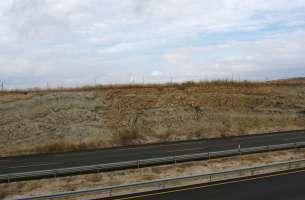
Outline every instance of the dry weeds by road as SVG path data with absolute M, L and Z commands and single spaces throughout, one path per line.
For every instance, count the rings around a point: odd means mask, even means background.
M 260 164 L 265 164 L 273 162 L 290 160 L 295 159 L 305 159 L 305 149 L 299 149 L 301 150 L 296 150 L 262 153 L 253 155 L 237 156 L 228 158 L 224 158 L 206 161 L 198 161 L 173 165 L 158 166 L 139 169 L 127 170 L 94 174 L 50 179 L 28 181 L 6 184 L 0 184 L 0 196 L 8 198 L 24 196 L 39 195 L 84 189 L 92 188 L 96 188 L 140 181 L 174 177 L 198 174 L 212 172 L 241 167 L 249 167 Z

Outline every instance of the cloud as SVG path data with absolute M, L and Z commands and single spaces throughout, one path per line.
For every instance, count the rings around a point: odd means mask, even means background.
M 211 77 L 225 76 L 232 71 L 237 71 L 246 75 L 261 73 L 265 70 L 271 71 L 282 70 L 286 71 L 297 68 L 302 72 L 304 63 L 299 52 L 304 51 L 304 36 L 305 0 L 290 1 L 286 0 L 221 0 L 217 1 L 197 0 L 96 0 L 9 0 L 0 2 L 0 79 L 5 79 L 13 87 L 40 85 L 44 82 L 57 82 L 81 84 L 89 82 L 99 74 L 99 81 L 104 82 L 111 81 L 115 82 L 128 81 L 131 76 L 144 76 L 151 77 L 153 71 L 162 71 L 164 77 L 181 77 L 185 79 L 199 77 L 203 74 L 207 74 Z M 241 35 L 253 36 L 241 39 Z M 21 84 L 24 79 L 27 84 Z M 15 81 L 17 77 L 22 80 Z
M 162 76 L 163 74 L 163 72 L 156 70 L 152 72 L 151 71 L 151 76 Z
M 260 79 L 259 76 L 263 76 L 268 75 L 272 76 L 271 72 L 279 73 L 279 71 L 283 74 L 290 70 L 296 70 L 305 72 L 305 61 L 303 58 L 303 53 L 305 50 L 305 30 L 292 32 L 274 34 L 252 41 L 230 41 L 222 44 L 181 48 L 168 52 L 163 55 L 163 58 L 176 69 L 176 72 L 181 74 L 188 73 L 191 75 L 207 74 L 211 77 L 221 74 L 224 79 L 230 77 L 232 72 L 245 75 L 251 78 L 251 75 L 256 76 L 255 78 Z

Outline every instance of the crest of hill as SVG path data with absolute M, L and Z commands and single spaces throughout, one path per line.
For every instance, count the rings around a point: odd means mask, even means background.
M 295 77 L 297 78 L 282 79 L 271 81 L 273 83 L 281 83 L 296 84 L 305 84 L 305 77 Z
M 252 81 L 244 80 L 246 81 L 223 80 L 200 81 L 198 82 L 190 81 L 179 83 L 161 83 L 136 84 L 138 83 L 132 84 L 121 84 L 91 85 L 87 85 L 80 87 L 73 87 L 43 88 L 37 87 L 26 89 L 20 89 L 6 90 L 0 91 L 0 95 L 11 94 L 18 94 L 39 93 L 44 94 L 56 92 L 87 92 L 99 90 L 116 89 L 148 89 L 152 88 L 159 89 L 174 88 L 182 90 L 187 88 L 196 87 L 209 88 L 220 87 L 224 87 L 228 88 L 233 87 L 237 88 L 240 87 L 250 87 L 267 86 L 265 85 L 274 86 L 297 85 L 305 85 L 305 77 L 297 77 L 299 78 L 284 79 L 274 80 L 265 82 L 263 81 Z

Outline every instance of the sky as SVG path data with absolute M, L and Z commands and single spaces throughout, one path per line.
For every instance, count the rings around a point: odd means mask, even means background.
M 192 80 L 233 79 L 238 80 L 264 80 L 305 76 L 305 0 L 139 0 L 6 0 L 0 2 L 0 79 L 6 88 L 57 87 L 74 87 L 83 85 L 128 83 L 173 82 Z

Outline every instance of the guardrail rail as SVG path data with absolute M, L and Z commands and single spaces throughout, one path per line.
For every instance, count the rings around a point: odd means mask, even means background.
M 20 173 L 12 173 L 0 175 L 0 182 L 11 182 L 23 180 L 27 180 L 41 178 L 49 178 L 68 175 L 72 175 L 90 173 L 97 173 L 105 171 L 124 169 L 137 168 L 155 165 L 167 164 L 171 164 L 190 161 L 201 160 L 231 156 L 249 154 L 264 152 L 280 150 L 299 148 L 305 148 L 305 142 L 297 142 L 295 143 L 291 143 L 275 145 L 262 146 L 258 147 L 242 148 L 233 149 L 229 150 L 212 152 L 192 154 L 165 157 L 148 159 L 131 161 L 124 162 L 120 162 L 105 164 L 92 165 L 77 167 L 65 168 L 50 170 L 45 170 L 28 172 Z
M 78 191 L 69 192 L 58 194 L 42 196 L 23 198 L 17 200 L 29 200 L 52 199 L 56 199 L 76 197 L 80 196 L 89 195 L 102 195 L 102 197 L 110 197 L 127 194 L 133 194 L 145 191 L 155 191 L 165 189 L 170 189 L 183 186 L 192 185 L 202 183 L 212 183 L 216 181 L 223 181 L 232 179 L 237 178 L 241 178 L 265 174 L 290 170 L 300 169 L 305 167 L 305 159 L 301 160 L 297 160 L 284 162 L 280 162 L 276 163 L 245 168 L 234 169 L 213 173 L 202 174 L 187 176 L 166 179 L 162 179 L 142 182 L 127 184 L 95 189 Z M 149 190 L 145 190 L 146 187 Z

